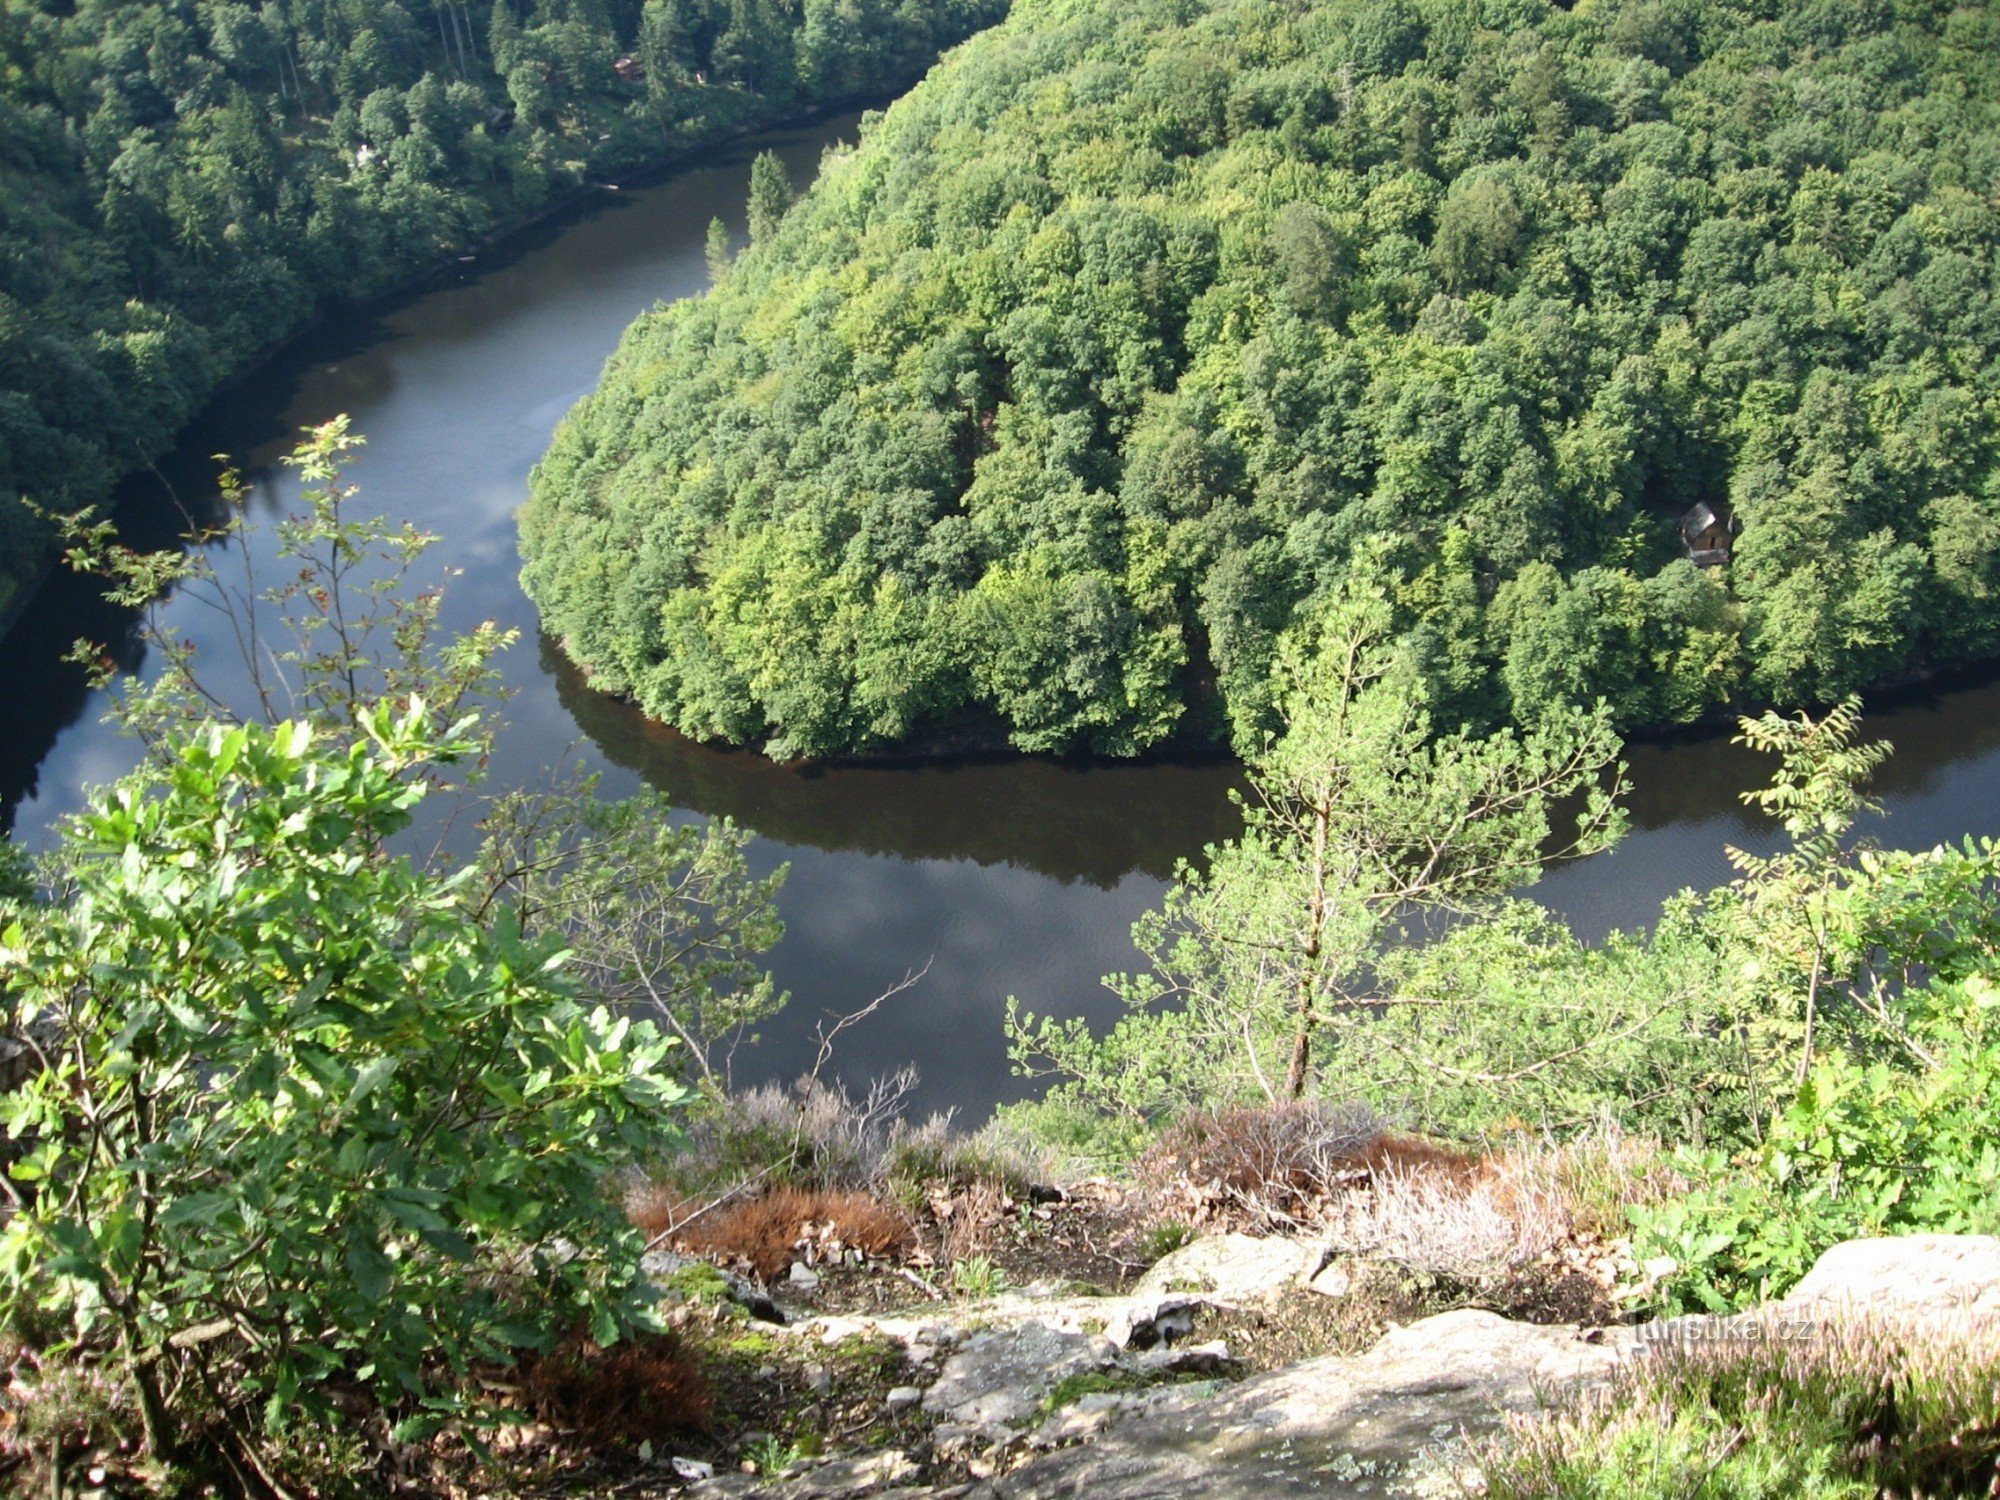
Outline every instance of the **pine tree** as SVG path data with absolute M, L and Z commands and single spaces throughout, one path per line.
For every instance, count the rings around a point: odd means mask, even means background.
M 749 232 L 752 244 L 760 244 L 769 239 L 793 202 L 793 190 L 784 166 L 775 153 L 766 150 L 756 158 L 751 169 L 748 205 Z
M 732 247 L 727 226 L 719 216 L 711 219 L 707 232 L 705 247 L 705 254 L 709 280 L 712 285 L 719 284 L 727 273 L 733 261 Z

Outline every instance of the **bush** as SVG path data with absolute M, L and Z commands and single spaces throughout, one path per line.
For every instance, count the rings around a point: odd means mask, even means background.
M 524 1360 L 520 1404 L 539 1421 L 596 1445 L 639 1442 L 703 1432 L 709 1420 L 714 1399 L 706 1379 L 675 1336 L 664 1333 L 643 1335 L 606 1349 L 580 1337 L 567 1339 L 553 1349 Z
M 436 732 L 418 701 L 399 717 L 383 706 L 365 710 L 355 746 L 331 749 L 301 725 L 204 729 L 168 760 L 99 795 L 67 831 L 74 886 L 64 901 L 18 910 L 0 933 L 15 1034 L 44 1038 L 40 1071 L 5 1101 L 5 1126 L 23 1150 L 8 1174 L 16 1209 L 0 1235 L 0 1310 L 15 1320 L 59 1313 L 79 1355 L 113 1355 L 133 1383 L 151 1450 L 164 1460 L 186 1444 L 195 1410 L 216 1413 L 233 1445 L 250 1444 L 258 1407 L 267 1430 L 325 1417 L 336 1393 L 370 1387 L 409 1435 L 485 1409 L 463 1378 L 475 1363 L 506 1363 L 579 1325 L 606 1346 L 645 1321 L 635 1276 L 640 1243 L 602 1183 L 639 1153 L 660 1149 L 681 1094 L 660 1066 L 666 1046 L 653 1030 L 579 1007 L 559 975 L 560 957 L 501 921 L 483 928 L 462 911 L 462 874 L 437 880 L 386 849 L 465 734 Z
M 1790 1104 L 1774 1118 L 1765 1141 L 1742 1163 L 1712 1153 L 1682 1162 L 1697 1186 L 1688 1196 L 1655 1208 L 1635 1208 L 1635 1256 L 1673 1262 L 1657 1293 L 1670 1311 L 1723 1311 L 1789 1288 L 1831 1246 L 1853 1237 L 1907 1232 L 1990 1232 L 2000 1228 L 2000 1149 L 1991 1138 L 1991 1110 L 2000 1093 L 2000 986 L 1977 977 L 1913 991 L 1905 1000 L 1909 1050 L 1891 1054 L 1856 1042 L 1822 1052 Z
M 1807 1340 L 1745 1339 L 1728 1343 L 1661 1344 L 1628 1367 L 1610 1391 L 1551 1417 L 1524 1417 L 1482 1462 L 1490 1500 L 1685 1500 L 1831 1500 L 1835 1497 L 1991 1494 L 2000 1478 L 2000 1348 L 1975 1328 L 1926 1328 L 1921 1338 L 1906 1337 L 1887 1325 L 1830 1328 Z
M 1302 1102 L 1191 1114 L 1167 1129 L 1138 1164 L 1139 1177 L 1170 1197 L 1195 1223 L 1223 1220 L 1258 1229 L 1296 1227 L 1345 1184 L 1367 1179 L 1367 1160 L 1386 1137 L 1386 1125 L 1365 1107 Z

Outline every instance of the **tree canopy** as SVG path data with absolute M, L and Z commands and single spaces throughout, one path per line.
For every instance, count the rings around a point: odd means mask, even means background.
M 154 456 L 220 382 L 299 327 L 323 299 L 377 293 L 485 234 L 520 221 L 596 176 L 628 170 L 800 105 L 868 93 L 916 72 L 942 47 L 1000 14 L 994 0 L 504 0 L 493 6 L 460 0 L 148 0 L 122 5 L 0 0 L 0 615 L 46 554 L 45 538 L 18 496 L 60 509 L 101 499 L 115 477 Z
M 1360 567 L 1386 578 L 1398 630 L 1425 660 L 1440 725 L 1528 724 L 1604 697 L 1621 726 L 1688 720 L 1732 702 L 1808 703 L 2000 646 L 2000 470 L 1995 469 L 2000 21 L 1990 7 L 1929 0 L 1598 0 L 1568 8 L 1532 0 L 1027 0 L 890 109 L 705 297 L 643 316 L 540 466 L 523 523 L 527 583 L 552 631 L 600 683 L 693 734 L 805 755 L 872 747 L 971 723 L 1027 749 L 1133 753 L 1178 736 L 1223 736 L 1250 752 L 1274 729 L 1271 666 L 1281 635 Z M 1690 559 L 1680 519 L 1704 500 L 1734 532 L 1725 566 Z

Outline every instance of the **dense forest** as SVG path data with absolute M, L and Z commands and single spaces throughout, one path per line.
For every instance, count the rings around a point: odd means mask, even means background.
M 102 499 L 115 477 L 154 456 L 213 388 L 310 317 L 322 300 L 378 292 L 485 234 L 519 221 L 600 174 L 626 171 L 796 106 L 873 91 L 915 73 L 941 48 L 1000 15 L 998 0 L 503 0 L 491 7 L 459 0 L 150 0 L 134 4 L 0 0 L 0 616 L 46 555 L 43 534 L 20 496 L 55 510 Z
M 1373 574 L 1428 668 L 1442 723 L 1529 723 L 1602 695 L 1622 726 L 1689 720 L 1730 702 L 1808 703 L 2000 647 L 2000 479 L 1995 443 L 2000 307 L 2000 13 L 1947 0 L 1296 0 L 1027 0 L 890 110 L 701 300 L 648 314 L 559 433 L 524 517 L 526 580 L 552 630 L 601 682 L 689 732 L 804 755 L 875 746 L 943 729 L 1001 731 L 1022 749 L 1131 753 L 1181 735 L 1257 744 L 1270 729 L 1270 666 L 1279 636 L 1343 578 Z M 1691 545 L 1683 519 L 1705 502 L 1715 524 Z

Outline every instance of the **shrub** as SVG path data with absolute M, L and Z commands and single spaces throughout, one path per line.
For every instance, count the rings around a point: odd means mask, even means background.
M 809 1076 L 790 1089 L 767 1085 L 712 1099 L 691 1125 L 681 1150 L 657 1169 L 655 1181 L 697 1200 L 741 1192 L 761 1183 L 809 1189 L 876 1191 L 883 1187 L 903 1143 L 913 1138 L 945 1137 L 947 1122 L 943 1117 L 913 1129 L 899 1115 L 900 1106 L 916 1083 L 914 1072 L 906 1071 L 875 1083 L 861 1099 Z
M 1911 1052 L 1870 1055 L 1859 1042 L 1822 1051 L 1792 1101 L 1773 1120 L 1764 1142 L 1741 1163 L 1713 1153 L 1682 1159 L 1696 1186 L 1686 1197 L 1634 1212 L 1636 1256 L 1673 1262 L 1658 1291 L 1668 1311 L 1727 1310 L 1791 1286 L 1825 1250 L 1845 1239 L 1889 1232 L 1991 1232 L 2000 1226 L 2000 1153 L 1989 1128 L 1993 1101 L 2000 1096 L 2000 984 L 1976 977 L 1915 990 L 1904 998 Z
M 1007 1289 L 1009 1283 L 1004 1270 L 986 1255 L 974 1255 L 953 1261 L 949 1279 L 953 1294 L 969 1300 L 977 1300 L 996 1296 Z
M 1610 1390 L 1549 1417 L 1522 1418 L 1485 1453 L 1483 1465 L 1490 1500 L 1745 1500 L 1991 1494 L 2000 1483 L 2000 1348 L 1977 1327 L 1926 1327 L 1918 1337 L 1885 1324 L 1834 1326 L 1802 1341 L 1773 1338 L 1657 1344 L 1623 1371 Z
M 675 1335 L 646 1333 L 607 1349 L 581 1337 L 570 1337 L 550 1350 L 530 1356 L 521 1366 L 520 1403 L 538 1421 L 595 1445 L 633 1443 L 704 1431 L 710 1418 L 713 1397 L 705 1377 Z
M 651 1028 L 582 1009 L 563 985 L 557 956 L 502 921 L 485 928 L 465 917 L 457 877 L 436 879 L 385 848 L 465 738 L 435 731 L 418 702 L 399 717 L 383 706 L 364 710 L 353 747 L 332 749 L 299 724 L 200 731 L 172 758 L 99 795 L 67 831 L 74 886 L 67 901 L 17 912 L 0 933 L 17 1035 L 54 1034 L 36 1075 L 4 1102 L 6 1129 L 25 1149 L 8 1173 L 15 1211 L 0 1234 L 0 1312 L 60 1314 L 79 1353 L 114 1353 L 133 1384 L 154 1455 L 172 1456 L 198 1403 L 245 1445 L 260 1405 L 266 1429 L 324 1418 L 336 1387 L 370 1386 L 410 1434 L 486 1409 L 464 1379 L 474 1364 L 506 1363 L 575 1325 L 609 1346 L 645 1318 L 635 1279 L 639 1242 L 602 1187 L 638 1153 L 660 1149 L 680 1094 L 661 1067 L 665 1045 Z
M 1461 1186 L 1478 1170 L 1478 1158 L 1437 1143 L 1394 1133 L 1366 1106 L 1303 1102 L 1191 1114 L 1168 1129 L 1139 1163 L 1139 1175 L 1196 1222 L 1223 1221 L 1261 1229 L 1296 1227 L 1320 1216 L 1334 1196 L 1387 1176 L 1441 1177 Z

